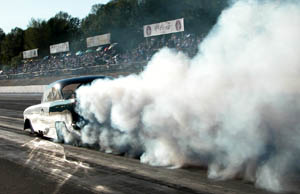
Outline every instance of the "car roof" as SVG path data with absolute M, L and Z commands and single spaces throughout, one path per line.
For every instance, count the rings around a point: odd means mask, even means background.
M 58 84 L 62 87 L 60 88 L 62 88 L 67 85 L 75 83 L 79 83 L 86 84 L 91 82 L 97 79 L 112 79 L 112 77 L 108 76 L 99 75 L 97 76 L 83 76 L 71 78 L 59 80 L 54 82 L 50 84 L 49 83 L 49 87 L 52 87 Z

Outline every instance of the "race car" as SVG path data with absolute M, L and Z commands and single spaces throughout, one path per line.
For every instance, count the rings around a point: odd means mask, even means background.
M 105 76 L 84 76 L 80 77 L 65 79 L 54 82 L 48 85 L 45 90 L 42 97 L 41 103 L 36 105 L 31 106 L 25 109 L 24 114 L 24 130 L 30 129 L 32 133 L 36 133 L 42 136 L 54 139 L 59 141 L 63 141 L 63 129 L 65 129 L 69 132 L 80 131 L 80 126 L 78 126 L 79 121 L 81 117 L 75 112 L 76 100 L 76 95 L 75 91 L 81 86 L 91 84 L 94 80 L 101 79 L 112 79 L 111 77 Z

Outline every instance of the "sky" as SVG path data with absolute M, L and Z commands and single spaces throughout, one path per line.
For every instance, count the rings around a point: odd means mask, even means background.
M 53 16 L 60 11 L 63 11 L 68 13 L 74 17 L 78 17 L 81 19 L 88 15 L 91 9 L 92 5 L 100 3 L 105 4 L 110 0 L 0 0 L 0 28 L 2 28 L 5 33 L 9 33 L 14 27 L 19 27 L 25 30 L 31 18 L 38 19 L 43 19 L 47 20 Z

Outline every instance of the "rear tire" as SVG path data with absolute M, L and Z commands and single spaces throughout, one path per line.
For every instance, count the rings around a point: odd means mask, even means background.
M 56 123 L 55 121 L 55 125 L 57 137 L 56 142 L 60 143 L 64 143 L 64 136 L 62 130 L 64 128 L 66 128 L 65 123 L 60 121 L 57 121 Z

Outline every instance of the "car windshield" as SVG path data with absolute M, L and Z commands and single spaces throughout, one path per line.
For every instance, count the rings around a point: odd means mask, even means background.
M 58 81 L 51 84 L 45 89 L 41 102 L 50 102 L 58 100 L 60 100 L 75 99 L 76 91 L 80 86 L 85 85 L 91 84 L 94 80 L 99 79 L 112 79 L 111 77 L 97 76 L 89 76 L 91 77 L 86 77 L 72 78 Z
M 54 86 L 55 87 L 50 87 L 45 90 L 42 100 L 42 102 L 49 102 L 57 100 L 61 100 L 62 98 L 62 96 L 60 92 L 59 88 L 58 88 Z

